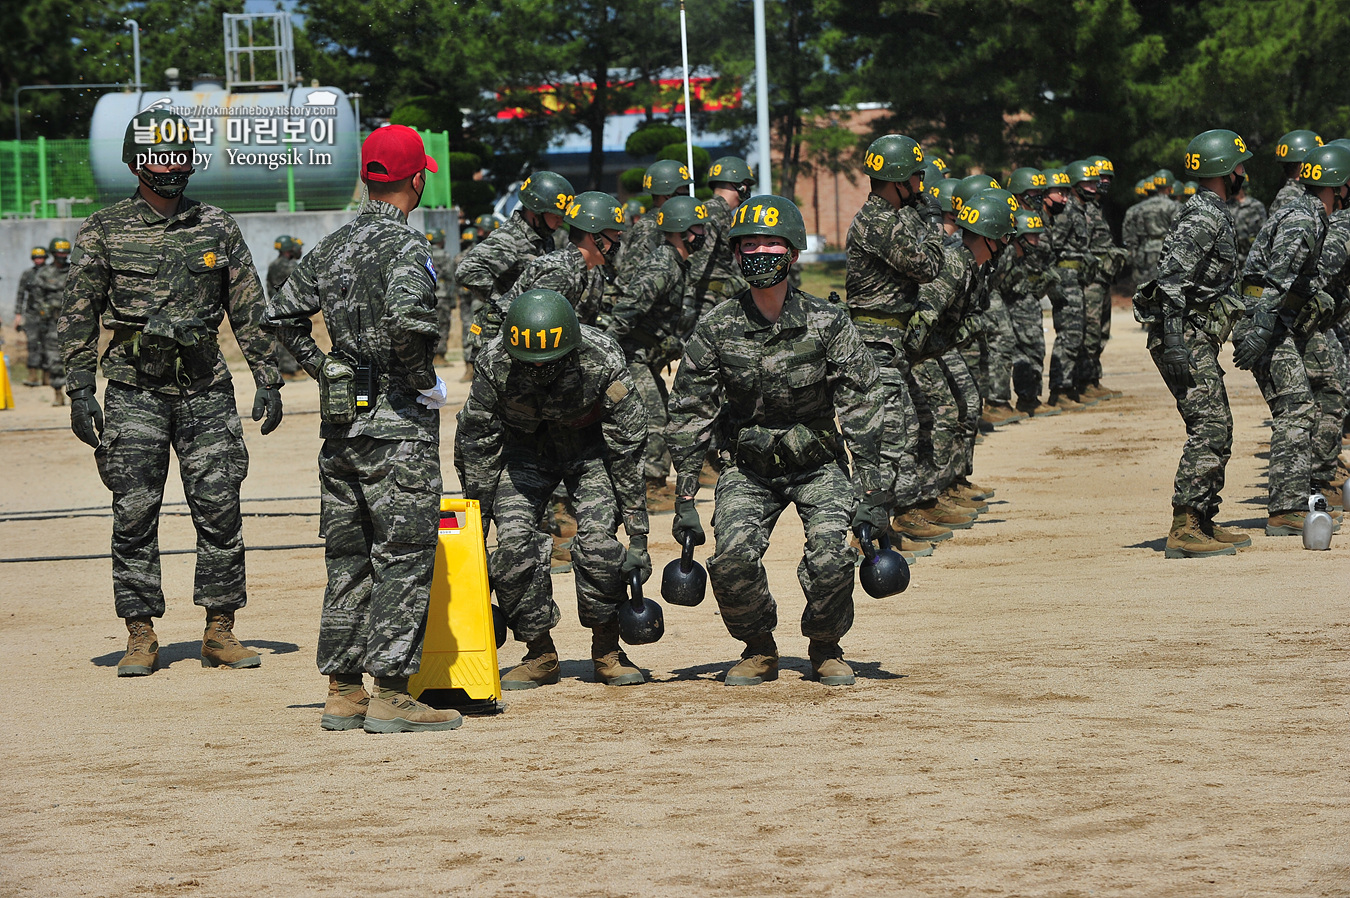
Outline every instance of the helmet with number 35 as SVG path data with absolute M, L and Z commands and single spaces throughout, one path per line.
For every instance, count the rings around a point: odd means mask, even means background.
M 1186 173 L 1195 178 L 1222 177 L 1233 173 L 1236 167 L 1253 156 L 1238 133 L 1225 129 L 1212 129 L 1197 135 L 1188 144 L 1184 160 Z
M 749 198 L 733 212 L 733 225 L 728 235 L 734 247 L 736 238 L 751 235 L 777 236 L 784 239 L 794 248 L 803 253 L 807 248 L 807 236 L 803 218 L 797 206 L 790 200 L 782 196 L 761 194 Z

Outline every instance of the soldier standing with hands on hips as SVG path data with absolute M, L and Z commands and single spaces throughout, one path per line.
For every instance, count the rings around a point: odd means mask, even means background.
M 149 676 L 158 664 L 158 643 L 151 621 L 165 613 L 158 548 L 158 522 L 171 445 L 178 457 L 182 482 L 198 537 L 194 602 L 206 608 L 206 625 L 201 652 L 202 666 L 258 667 L 262 659 L 239 643 L 232 632 L 236 611 L 246 603 L 245 559 L 239 497 L 249 464 L 229 371 L 218 346 L 217 331 L 226 314 L 257 385 L 252 417 L 267 435 L 282 421 L 281 384 L 271 337 L 262 330 L 263 292 L 251 256 L 234 219 L 222 210 L 182 196 L 193 170 L 194 146 L 184 119 L 160 109 L 139 112 L 126 128 L 122 158 L 139 182 L 133 196 L 90 215 L 77 232 L 59 325 L 73 432 L 94 449 L 100 476 L 113 494 L 113 578 L 116 609 L 129 631 L 128 648 L 117 669 L 118 676 Z M 113 334 L 104 356 L 106 418 L 94 394 L 100 323 Z
M 361 176 L 370 194 L 356 218 L 322 240 L 269 302 L 267 325 L 319 383 L 323 442 L 319 457 L 322 532 L 325 538 L 328 582 L 324 596 L 317 653 L 318 669 L 330 678 L 321 728 L 384 733 L 454 729 L 463 722 L 457 711 L 433 709 L 410 698 L 407 680 L 419 670 L 436 549 L 442 483 L 439 462 L 439 411 L 447 402 L 446 384 L 434 372 L 433 355 L 437 338 L 436 275 L 426 238 L 406 218 L 419 205 L 426 182 L 425 170 L 438 170 L 415 130 L 394 124 L 372 132 L 362 145 Z M 311 316 L 321 311 L 332 339 L 332 351 L 325 356 L 311 336 Z M 364 691 L 363 672 L 374 677 L 374 694 Z

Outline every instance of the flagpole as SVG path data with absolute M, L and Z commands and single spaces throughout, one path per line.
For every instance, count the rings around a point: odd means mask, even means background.
M 683 75 L 683 81 L 687 161 L 690 178 L 694 179 L 694 173 L 689 76 L 686 15 L 684 0 L 680 1 L 680 22 Z

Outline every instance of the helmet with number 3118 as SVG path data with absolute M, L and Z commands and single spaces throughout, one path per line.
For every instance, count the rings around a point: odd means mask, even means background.
M 733 243 L 737 237 L 752 235 L 778 236 L 784 239 L 799 252 L 805 252 L 807 248 L 807 237 L 803 218 L 796 204 L 784 197 L 773 195 L 757 195 L 749 198 L 733 212 L 733 226 L 728 235 Z

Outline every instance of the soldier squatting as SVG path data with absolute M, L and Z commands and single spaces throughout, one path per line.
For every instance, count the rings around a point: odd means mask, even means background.
M 330 681 L 321 726 L 382 732 L 453 729 L 460 715 L 414 701 L 406 687 L 420 660 L 439 515 L 438 419 L 447 391 L 432 365 L 445 354 L 454 307 L 462 309 L 469 397 L 459 413 L 453 460 L 465 493 L 497 529 L 489 578 L 524 658 L 502 677 L 504 689 L 538 688 L 560 679 L 551 567 L 562 556 L 574 566 L 579 621 L 590 630 L 596 680 L 616 687 L 646 680 L 620 646 L 616 610 L 629 577 L 649 578 L 649 512 L 671 511 L 675 540 L 707 541 L 696 495 L 710 485 L 715 542 L 707 572 L 724 624 L 744 649 L 725 675 L 727 685 L 755 685 L 778 676 L 777 611 L 762 562 L 775 523 L 790 503 L 802 517 L 806 541 L 797 573 L 806 601 L 800 624 L 815 680 L 833 686 L 855 682 L 841 644 L 852 625 L 858 539 L 881 533 L 912 562 L 976 521 L 994 491 L 971 480 L 980 429 L 1073 411 L 1119 395 L 1101 383 L 1101 351 L 1110 334 L 1110 286 L 1131 265 L 1139 282 L 1134 311 L 1189 434 L 1175 480 L 1167 558 L 1235 554 L 1251 537 L 1216 524 L 1233 431 L 1217 352 L 1231 336 L 1238 367 L 1252 370 L 1273 416 L 1268 536 L 1300 533 L 1310 492 L 1321 492 L 1339 516 L 1346 470 L 1340 459 L 1350 330 L 1350 143 L 1291 131 L 1276 150 L 1290 177 L 1269 214 L 1243 191 L 1247 147 L 1234 131 L 1205 131 L 1186 148 L 1184 185 L 1165 169 L 1138 183 L 1118 247 L 1100 209 L 1115 169 L 1100 155 L 1052 169 L 1017 168 L 1003 187 L 987 174 L 951 178 L 943 161 L 903 134 L 878 137 L 863 156 L 870 194 L 847 231 L 847 298 L 809 296 L 789 277 L 807 242 L 802 216 L 789 198 L 751 194 L 753 176 L 742 158 L 722 157 L 708 171 L 709 200 L 692 197 L 693 175 L 681 162 L 657 161 L 643 178 L 654 204 L 637 222 L 616 198 L 538 170 L 521 186 L 519 207 L 505 223 L 485 222 L 452 269 L 443 232 L 418 233 L 406 222 L 435 166 L 413 130 L 389 125 L 364 141 L 361 176 L 370 195 L 355 218 L 301 258 L 299 240 L 279 236 L 265 295 L 232 217 L 182 196 L 192 167 L 138 161 L 132 131 L 155 134 L 157 152 L 193 154 L 178 118 L 164 110 L 141 112 L 128 127 L 124 158 L 138 183 L 134 196 L 88 217 L 75 240 L 35 249 L 17 309 L 29 337 L 29 383 L 47 382 L 70 396 L 73 431 L 91 447 L 114 504 L 114 599 L 130 635 L 118 676 L 148 676 L 158 665 L 153 619 L 164 614 L 156 534 L 170 445 L 177 454 L 198 535 L 196 602 L 207 610 L 201 663 L 246 669 L 262 663 L 231 631 L 246 597 L 238 496 L 248 459 L 216 330 L 227 314 L 254 377 L 264 435 L 280 424 L 282 374 L 301 368 L 320 383 L 322 448 L 319 461 L 327 571 L 317 664 Z M 106 415 L 94 395 L 99 323 L 114 334 L 103 360 Z M 322 311 L 334 345 L 325 355 L 310 336 L 310 318 Z M 1041 298 L 1048 298 L 1055 330 L 1047 373 Z

